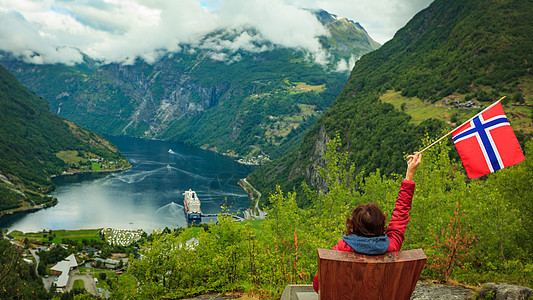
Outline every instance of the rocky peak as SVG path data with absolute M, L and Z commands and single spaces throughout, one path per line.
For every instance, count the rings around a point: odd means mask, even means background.
M 317 18 L 323 25 L 327 25 L 334 22 L 338 19 L 337 16 L 338 15 L 331 14 L 328 12 L 324 10 L 320 9 L 316 10 L 309 10 L 313 13 L 314 13 Z

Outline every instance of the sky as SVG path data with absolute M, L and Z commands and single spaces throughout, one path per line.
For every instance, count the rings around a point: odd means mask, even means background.
M 106 62 L 132 63 L 137 56 L 151 63 L 167 51 L 180 51 L 180 45 L 189 44 L 214 50 L 231 49 L 235 50 L 262 51 L 267 49 L 258 46 L 258 42 L 264 39 L 280 46 L 303 49 L 311 52 L 317 62 L 323 61 L 325 54 L 318 41 L 319 36 L 327 34 L 326 30 L 307 9 L 323 9 L 341 18 L 345 17 L 361 24 L 373 39 L 382 44 L 391 39 L 396 31 L 405 25 L 415 14 L 429 5 L 433 0 L 199 0 L 0 0 L 0 49 L 32 63 L 62 63 L 71 65 L 82 61 L 81 51 L 96 59 Z M 207 34 L 221 28 L 225 28 L 239 33 L 233 41 L 221 41 L 217 39 L 199 40 Z M 260 34 L 252 35 L 238 30 L 248 26 L 254 26 Z

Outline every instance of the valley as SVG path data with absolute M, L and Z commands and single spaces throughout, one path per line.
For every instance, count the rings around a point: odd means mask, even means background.
M 21 7 L 0 15 L 0 38 L 5 27 L 44 46 L 17 42 L 13 33 L 5 34 L 0 60 L 0 149 L 0 211 L 31 210 L 1 216 L 0 271 L 0 298 L 87 298 L 88 293 L 63 286 L 60 294 L 44 289 L 40 276 L 60 276 L 51 269 L 69 254 L 90 264 L 77 269 L 90 285 L 106 291 L 97 295 L 114 299 L 183 299 L 213 293 L 232 293 L 260 299 L 280 299 L 286 286 L 310 284 L 319 267 L 316 249 L 330 249 L 348 238 L 375 238 L 354 232 L 349 220 L 356 206 L 373 202 L 381 212 L 377 238 L 394 239 L 398 251 L 422 249 L 427 259 L 418 280 L 421 287 L 445 284 L 489 300 L 502 291 L 485 288 L 499 281 L 533 295 L 533 140 L 533 7 L 529 1 L 437 0 L 415 4 L 418 12 L 381 46 L 358 23 L 321 10 L 302 9 L 284 1 L 220 1 L 145 3 L 135 0 L 136 9 L 125 11 L 120 1 L 91 4 L 65 0 L 53 7 L 34 5 L 43 14 L 24 13 Z M 449 137 L 426 150 L 416 173 L 406 165 L 406 156 L 429 145 L 499 99 L 503 99 L 493 127 L 472 135 L 470 152 L 476 152 L 491 172 L 476 179 L 465 174 L 470 162 L 459 157 L 459 146 Z M 373 12 L 382 23 L 388 16 L 398 22 L 401 8 L 414 3 L 390 1 L 385 9 Z M 71 22 L 67 33 L 52 30 L 39 20 L 51 15 Z M 195 190 L 203 212 L 185 210 L 184 192 Z M 38 265 L 22 263 L 21 253 L 43 246 Z M 56 34 L 79 46 L 57 46 L 51 37 Z M 512 159 L 501 158 L 502 142 L 510 141 Z M 77 41 L 80 28 L 92 34 L 85 44 Z M 397 206 L 403 206 L 401 231 L 391 220 L 398 218 Z M 403 185 L 411 186 L 412 200 L 405 201 Z M 107 228 L 107 243 L 99 230 L 86 231 L 81 228 Z M 5 228 L 19 239 L 9 243 Z
M 150 64 L 139 58 L 128 64 L 104 63 L 85 56 L 83 63 L 74 65 L 28 64 L 7 54 L 0 58 L 0 63 L 13 73 L 27 87 L 50 102 L 50 110 L 71 121 L 103 134 L 128 136 L 176 141 L 226 154 L 252 159 L 258 155 L 278 158 L 293 150 L 301 140 L 303 133 L 335 100 L 348 76 L 348 66 L 363 55 L 379 47 L 359 24 L 321 10 L 312 12 L 329 32 L 320 41 L 328 59 L 319 63 L 306 51 L 276 46 L 266 40 L 253 28 L 244 28 L 238 31 L 221 30 L 210 33 L 203 38 L 200 45 L 181 45 L 181 51 L 169 52 Z M 248 51 L 237 49 L 209 48 L 205 46 L 220 43 L 235 43 L 244 36 L 253 36 L 259 40 L 257 47 L 263 47 L 265 51 Z

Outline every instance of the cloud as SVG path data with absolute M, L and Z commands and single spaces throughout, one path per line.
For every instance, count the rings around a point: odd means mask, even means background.
M 226 31 L 201 42 L 201 48 L 219 51 L 229 50 L 233 51 L 244 50 L 252 52 L 260 52 L 272 49 L 272 45 L 305 50 L 310 54 L 310 59 L 322 64 L 326 63 L 327 53 L 322 49 L 318 37 L 329 33 L 311 12 L 289 5 L 281 0 L 224 0 L 217 3 L 217 12 L 211 16 L 216 20 L 218 29 L 222 28 Z M 219 54 L 214 57 L 219 59 L 226 56 Z
M 242 49 L 251 52 L 262 52 L 273 48 L 265 44 L 266 40 L 261 35 L 248 32 L 245 28 L 236 28 L 232 29 L 229 29 L 209 37 L 204 40 L 200 43 L 200 48 L 209 49 L 216 51 L 221 51 L 228 50 L 235 52 Z
M 352 55 L 349 60 L 347 60 L 341 59 L 338 63 L 335 70 L 337 72 L 344 72 L 352 70 L 355 64 L 357 59 L 356 58 L 354 55 Z
M 58 63 L 72 64 L 83 61 L 80 51 L 105 62 L 131 63 L 139 56 L 151 64 L 167 51 L 178 51 L 181 44 L 190 44 L 221 53 L 226 50 L 266 51 L 272 45 L 307 50 L 312 60 L 323 63 L 327 62 L 328 54 L 321 48 L 318 37 L 328 32 L 310 12 L 301 8 L 322 8 L 360 22 L 366 28 L 373 24 L 369 33 L 378 41 L 383 42 L 371 34 L 373 29 L 379 37 L 399 29 L 398 23 L 405 22 L 413 15 L 418 6 L 422 6 L 430 0 L 414 0 L 409 2 L 394 0 L 391 6 L 387 0 L 360 1 L 362 5 L 346 0 L 145 0 L 16 0 L 0 0 L 0 49 L 12 53 L 28 62 L 39 63 Z M 206 34 L 213 32 L 225 27 L 233 37 L 223 40 L 205 38 Z M 216 54 L 217 59 L 224 58 L 223 54 Z M 246 30 L 255 27 L 255 31 Z
M 321 48 L 318 40 L 318 36 L 328 34 L 328 32 L 316 18 L 313 14 L 308 11 L 287 4 L 281 0 L 225 0 L 221 5 L 219 12 L 220 21 L 219 22 L 222 27 L 229 27 L 250 26 L 255 28 L 268 40 L 275 44 L 286 46 L 286 47 L 307 49 L 312 52 L 319 52 Z
M 60 46 L 56 41 L 55 37 L 45 32 L 36 29 L 20 15 L 15 13 L 8 13 L 0 12 L 0 37 L 1 49 L 11 53 L 29 63 L 41 64 L 46 63 L 62 63 L 71 65 L 82 60 L 82 56 L 77 49 L 67 46 Z
M 374 40 L 382 44 L 391 39 L 397 31 L 401 28 L 417 13 L 431 4 L 434 0 L 336 0 L 286 0 L 286 2 L 297 7 L 314 8 L 320 8 L 325 10 L 340 17 L 344 17 L 360 23 Z
M 195 0 L 167 1 L 143 1 L 144 6 L 131 1 L 125 2 L 116 0 L 117 4 L 105 6 L 106 11 L 102 11 L 102 15 L 109 14 L 110 11 L 117 16 L 116 20 L 105 23 L 106 30 L 90 25 L 95 31 L 93 41 L 82 49 L 91 56 L 105 61 L 122 62 L 130 62 L 139 56 L 151 63 L 157 59 L 164 51 L 175 51 L 180 49 L 178 44 L 185 43 L 193 43 L 209 32 L 216 28 L 216 20 Z M 84 12 L 84 24 L 100 24 L 100 15 L 96 12 L 89 14 Z M 83 9 L 81 8 L 71 9 L 72 5 L 68 7 L 72 13 Z M 95 7 L 94 9 L 103 9 Z

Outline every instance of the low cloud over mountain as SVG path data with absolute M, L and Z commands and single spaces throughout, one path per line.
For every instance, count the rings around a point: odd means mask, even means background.
M 263 39 L 279 46 L 304 49 L 314 54 L 317 58 L 323 55 L 317 36 L 326 35 L 327 31 L 311 12 L 288 5 L 280 0 L 266 2 L 258 0 L 249 1 L 235 0 L 222 1 L 216 8 L 194 0 L 172 1 L 152 1 L 145 3 L 133 1 L 64 1 L 58 0 L 39 3 L 23 1 L 3 6 L 0 10 L 0 38 L 2 50 L 13 53 L 28 62 L 39 63 L 59 63 L 72 64 L 82 61 L 82 56 L 76 48 L 94 58 L 110 62 L 128 62 L 139 56 L 152 63 L 162 51 L 172 51 L 179 50 L 179 44 L 199 44 L 205 35 L 218 29 L 239 29 L 245 27 L 256 28 L 257 35 L 244 34 L 230 42 L 218 43 L 208 40 L 204 47 L 226 48 L 235 50 L 240 49 L 261 51 L 253 41 Z
M 94 58 L 106 62 L 130 63 L 137 57 L 141 57 L 149 63 L 155 61 L 164 52 L 180 50 L 180 45 L 187 44 L 217 50 L 225 49 L 235 51 L 241 49 L 249 51 L 265 51 L 264 42 L 283 47 L 296 48 L 308 51 L 316 62 L 323 63 L 327 56 L 319 42 L 319 37 L 327 35 L 328 31 L 309 10 L 301 8 L 305 4 L 287 0 L 179 0 L 154 0 L 150 1 L 130 0 L 121 1 L 101 0 L 90 1 L 76 0 L 14 1 L 0 0 L 0 49 L 11 53 L 27 62 L 40 64 L 45 63 L 57 63 L 74 64 L 83 60 L 82 52 Z M 237 37 L 222 42 L 211 39 L 203 39 L 207 34 L 220 29 L 240 31 L 244 28 L 255 28 L 255 33 L 244 33 Z M 329 5 L 337 9 L 344 7 L 345 1 L 335 0 Z M 365 11 L 374 6 L 367 3 L 353 3 L 352 6 L 366 7 Z M 316 8 L 324 3 L 310 1 L 307 7 Z M 405 13 L 409 9 L 405 9 L 397 14 Z M 224 54 L 217 53 L 222 59 Z

